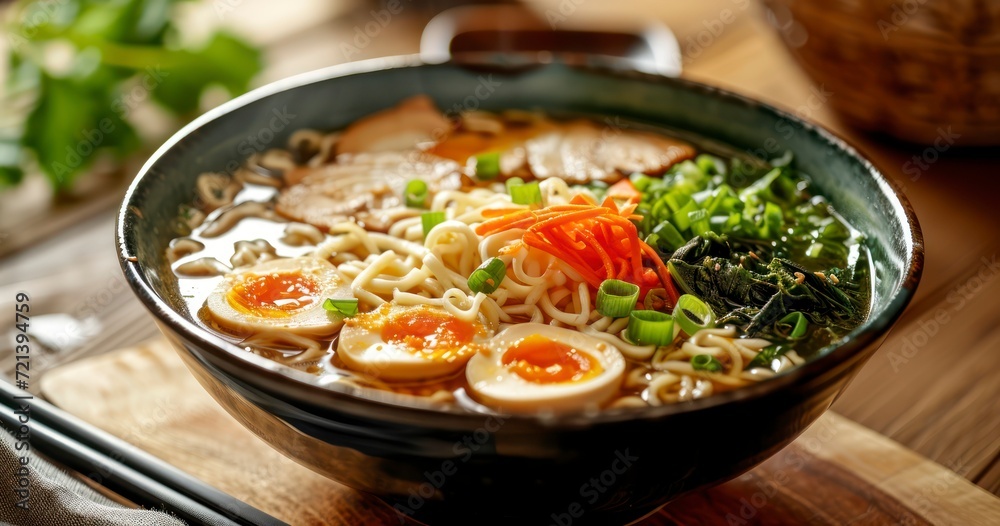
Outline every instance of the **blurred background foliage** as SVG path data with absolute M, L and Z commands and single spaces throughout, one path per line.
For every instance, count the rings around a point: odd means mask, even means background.
M 198 113 L 202 96 L 210 88 L 220 86 L 232 96 L 243 92 L 262 67 L 261 51 L 226 31 L 216 31 L 194 42 L 177 27 L 176 7 L 187 0 L 21 0 L 6 8 L 4 24 L 9 56 L 3 100 L 4 116 L 0 124 L 0 187 L 16 185 L 23 179 L 25 171 L 36 170 L 44 173 L 57 193 L 70 188 L 75 178 L 93 164 L 99 156 L 108 155 L 120 160 L 138 151 L 143 147 L 133 110 L 150 99 L 170 118 L 175 129 Z

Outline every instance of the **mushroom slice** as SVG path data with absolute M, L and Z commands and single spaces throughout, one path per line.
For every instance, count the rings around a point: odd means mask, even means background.
M 419 214 L 419 210 L 406 208 L 402 197 L 407 183 L 410 179 L 420 179 L 427 182 L 431 194 L 444 190 L 455 190 L 461 187 L 460 167 L 456 162 L 414 150 L 409 152 L 366 153 L 340 156 L 337 163 L 314 168 L 296 184 L 284 189 L 277 199 L 276 211 L 285 217 L 315 226 L 325 232 L 338 223 L 353 218 L 370 230 L 385 231 L 397 220 Z
M 394 107 L 378 112 L 351 124 L 340 137 L 336 145 L 336 154 L 367 152 L 376 152 L 410 150 L 420 144 L 439 140 L 452 130 L 452 123 L 436 107 L 429 97 L 422 95 L 406 99 Z

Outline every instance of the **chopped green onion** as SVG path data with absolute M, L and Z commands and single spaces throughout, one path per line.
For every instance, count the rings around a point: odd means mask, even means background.
M 429 211 L 421 214 L 421 221 L 425 238 L 433 228 L 447 219 L 444 211 Z
M 676 212 L 680 210 L 690 202 L 692 201 L 691 196 L 679 190 L 674 190 L 664 195 L 661 200 L 667 205 L 669 205 L 671 211 Z
M 718 372 L 722 370 L 722 364 L 713 356 L 706 354 L 700 354 L 690 358 L 690 364 L 694 370 L 699 371 Z
M 418 179 L 413 179 L 408 182 L 405 191 L 405 203 L 407 207 L 417 208 L 421 208 L 425 207 L 428 194 L 428 186 L 425 181 Z
M 693 199 L 690 199 L 674 213 L 671 218 L 673 224 L 677 227 L 678 231 L 687 231 L 691 226 L 690 213 L 699 210 L 699 207 Z
M 534 182 L 517 184 L 512 185 L 508 184 L 508 189 L 512 202 L 516 204 L 529 205 L 542 203 L 542 197 L 538 181 L 532 181 Z
M 519 177 L 513 177 L 506 180 L 505 185 L 509 194 L 513 187 L 523 185 L 525 181 Z
M 726 174 L 726 166 L 722 159 L 706 154 L 702 154 L 696 157 L 695 161 L 698 167 L 705 173 L 709 175 L 713 175 L 717 174 L 724 175 Z
M 486 152 L 475 156 L 476 162 L 476 177 L 481 180 L 491 180 L 497 177 L 500 173 L 500 152 Z
M 607 279 L 602 282 L 599 288 L 596 303 L 596 308 L 601 315 L 616 318 L 626 317 L 634 308 L 638 299 L 639 291 L 639 286 L 615 279 Z
M 713 328 L 715 324 L 715 314 L 710 307 L 701 300 L 695 296 L 690 294 L 684 294 L 678 299 L 673 312 L 673 316 L 683 332 L 691 336 L 701 329 L 709 328 Z
M 697 235 L 703 235 L 711 229 L 707 212 L 703 209 L 699 209 L 688 213 L 688 218 L 693 233 Z
M 486 261 L 475 270 L 472 273 L 468 279 L 468 285 L 471 290 L 476 293 L 481 293 L 490 294 L 497 290 L 506 275 L 506 265 L 501 259 L 494 257 Z
M 823 243 L 817 243 L 812 243 L 807 249 L 805 253 L 806 256 L 812 258 L 818 258 L 821 254 L 824 246 Z
M 665 221 L 658 225 L 652 230 L 652 234 L 655 234 L 659 236 L 658 244 L 661 249 L 666 248 L 665 252 L 672 252 L 686 243 L 685 239 L 674 226 L 671 222 Z
M 772 345 L 761 350 L 748 364 L 745 368 L 746 371 L 755 368 L 765 368 L 777 372 L 780 362 L 776 363 L 777 360 L 791 348 L 784 345 Z
M 800 339 L 805 335 L 808 324 L 806 317 L 800 312 L 791 312 L 778 321 L 778 325 L 791 327 L 788 337 L 790 339 Z
M 324 302 L 322 306 L 325 310 L 331 312 L 347 317 L 351 317 L 357 314 L 358 310 L 358 299 L 354 298 L 327 298 Z
M 643 345 L 654 345 L 661 346 L 670 344 L 674 338 L 674 320 L 671 315 L 653 310 L 633 310 L 629 316 L 629 322 L 626 332 L 627 339 L 636 344 Z
M 783 218 L 781 208 L 777 205 L 771 202 L 767 202 L 764 209 L 763 226 L 763 236 L 775 239 L 780 237 L 781 229 L 783 222 Z
M 648 176 L 640 172 L 636 172 L 631 174 L 629 178 L 637 190 L 641 192 L 645 192 L 656 179 Z

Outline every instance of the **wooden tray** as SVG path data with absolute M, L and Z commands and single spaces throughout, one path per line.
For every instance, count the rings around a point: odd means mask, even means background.
M 218 488 L 290 524 L 345 525 L 400 524 L 396 513 L 377 499 L 330 481 L 276 452 L 237 423 L 200 387 L 165 341 L 157 340 L 73 363 L 48 371 L 41 380 L 42 394 L 55 405 L 138 446 Z M 746 524 L 930 524 L 983 525 L 1000 523 L 1000 500 L 958 475 L 845 418 L 829 412 L 791 445 L 747 474 L 716 488 L 682 497 L 640 523 L 644 526 L 671 524 L 735 525 Z

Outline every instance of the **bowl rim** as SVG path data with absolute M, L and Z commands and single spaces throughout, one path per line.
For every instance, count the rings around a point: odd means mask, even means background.
M 134 233 L 129 211 L 157 163 L 179 143 L 205 125 L 261 99 L 300 87 L 337 78 L 392 69 L 446 67 L 470 67 L 505 72 L 525 69 L 525 64 L 503 65 L 493 61 L 478 63 L 432 63 L 421 60 L 419 54 L 377 58 L 331 66 L 278 80 L 252 90 L 204 113 L 172 135 L 145 162 L 126 191 L 115 223 L 115 232 L 119 263 L 132 291 L 153 315 L 161 328 L 168 327 L 201 350 L 214 355 L 239 372 L 235 379 L 274 394 L 279 399 L 367 418 L 378 415 L 376 419 L 441 424 L 445 422 L 465 428 L 479 427 L 486 414 L 378 390 L 349 387 L 336 382 L 323 384 L 308 380 L 317 376 L 295 370 L 246 351 L 191 321 L 175 310 L 155 292 L 143 274 L 137 257 L 128 252 L 128 240 Z M 800 382 L 823 376 L 861 354 L 866 347 L 889 332 L 914 295 L 922 274 L 924 254 L 923 234 L 912 206 L 903 192 L 902 185 L 887 177 L 864 155 L 843 137 L 812 121 L 752 98 L 696 81 L 638 71 L 630 60 L 617 58 L 599 58 L 584 64 L 541 61 L 530 67 L 547 67 L 558 64 L 592 73 L 655 83 L 667 83 L 704 96 L 722 98 L 767 112 L 800 126 L 801 130 L 856 160 L 892 203 L 892 214 L 902 218 L 907 231 L 901 232 L 909 251 L 908 268 L 880 315 L 869 319 L 838 342 L 824 349 L 815 359 L 765 381 L 701 399 L 679 404 L 555 415 L 547 414 L 506 414 L 504 420 L 551 427 L 570 426 L 590 426 L 629 420 L 655 419 L 758 398 Z M 339 401 L 357 405 L 351 408 L 331 402 Z M 376 390 L 382 399 L 371 396 Z M 427 420 L 429 414 L 437 420 Z

